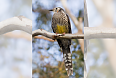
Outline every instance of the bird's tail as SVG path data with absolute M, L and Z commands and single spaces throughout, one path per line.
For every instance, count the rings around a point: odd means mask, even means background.
M 65 68 L 69 77 L 70 74 L 73 75 L 73 71 L 72 62 L 72 56 L 70 52 L 70 48 L 66 48 L 68 49 L 62 49 L 63 51 L 63 55 L 65 66 Z

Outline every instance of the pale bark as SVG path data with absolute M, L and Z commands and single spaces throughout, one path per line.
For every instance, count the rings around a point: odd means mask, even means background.
M 12 32 L 10 32 L 3 35 L 3 36 L 11 38 L 19 39 L 20 38 L 25 39 L 29 41 L 32 41 L 32 36 L 30 34 L 23 32 L 18 33 Z
M 39 29 L 32 32 L 32 37 L 39 35 L 42 35 L 49 38 L 54 39 L 63 39 L 61 38 L 70 39 L 84 39 L 84 34 L 57 34 L 48 32 L 42 29 Z
M 5 20 L 1 22 L 0 23 L 0 35 L 4 34 L 8 32 L 10 32 L 14 30 L 21 30 L 26 32 L 30 34 L 32 33 L 32 21 L 31 20 L 26 18 L 22 16 L 19 16 L 15 17 Z
M 84 35 L 82 34 L 57 34 L 48 32 L 42 29 L 39 29 L 32 32 L 32 36 L 34 37 L 35 36 L 40 35 L 53 39 L 59 39 L 63 38 L 70 39 L 94 39 L 109 38 L 116 38 L 116 28 L 101 27 L 84 27 L 84 30 L 85 34 Z
M 93 39 L 106 38 L 116 38 L 116 28 L 100 27 L 84 27 L 84 39 Z

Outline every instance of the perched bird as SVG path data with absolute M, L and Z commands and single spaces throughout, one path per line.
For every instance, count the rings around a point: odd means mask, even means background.
M 58 7 L 56 8 L 55 8 L 51 10 L 48 11 L 53 11 L 54 13 L 52 19 L 52 26 L 51 24 L 54 33 L 59 34 L 72 33 L 71 29 L 71 25 L 70 22 L 69 17 L 62 8 Z M 63 52 L 63 56 L 66 70 L 69 77 L 70 74 L 73 75 L 72 58 L 70 50 L 71 43 L 71 39 L 57 39 L 57 41 L 59 45 Z

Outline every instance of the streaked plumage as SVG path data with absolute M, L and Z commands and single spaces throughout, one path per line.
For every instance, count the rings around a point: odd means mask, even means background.
M 52 18 L 52 28 L 54 33 L 62 34 L 65 33 L 72 33 L 71 30 L 71 26 L 70 21 L 68 16 L 64 11 L 62 8 L 59 7 L 55 8 L 49 11 L 53 11 L 54 13 L 53 17 Z M 57 39 L 57 41 L 59 45 L 63 52 L 63 56 L 66 70 L 69 77 L 70 74 L 73 75 L 72 58 L 70 50 L 71 43 L 71 39 Z

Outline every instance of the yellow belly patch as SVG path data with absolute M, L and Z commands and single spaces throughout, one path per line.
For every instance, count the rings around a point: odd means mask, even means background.
M 56 33 L 62 34 L 63 33 L 68 33 L 68 31 L 66 27 L 68 26 L 62 26 L 57 24 L 56 31 Z

